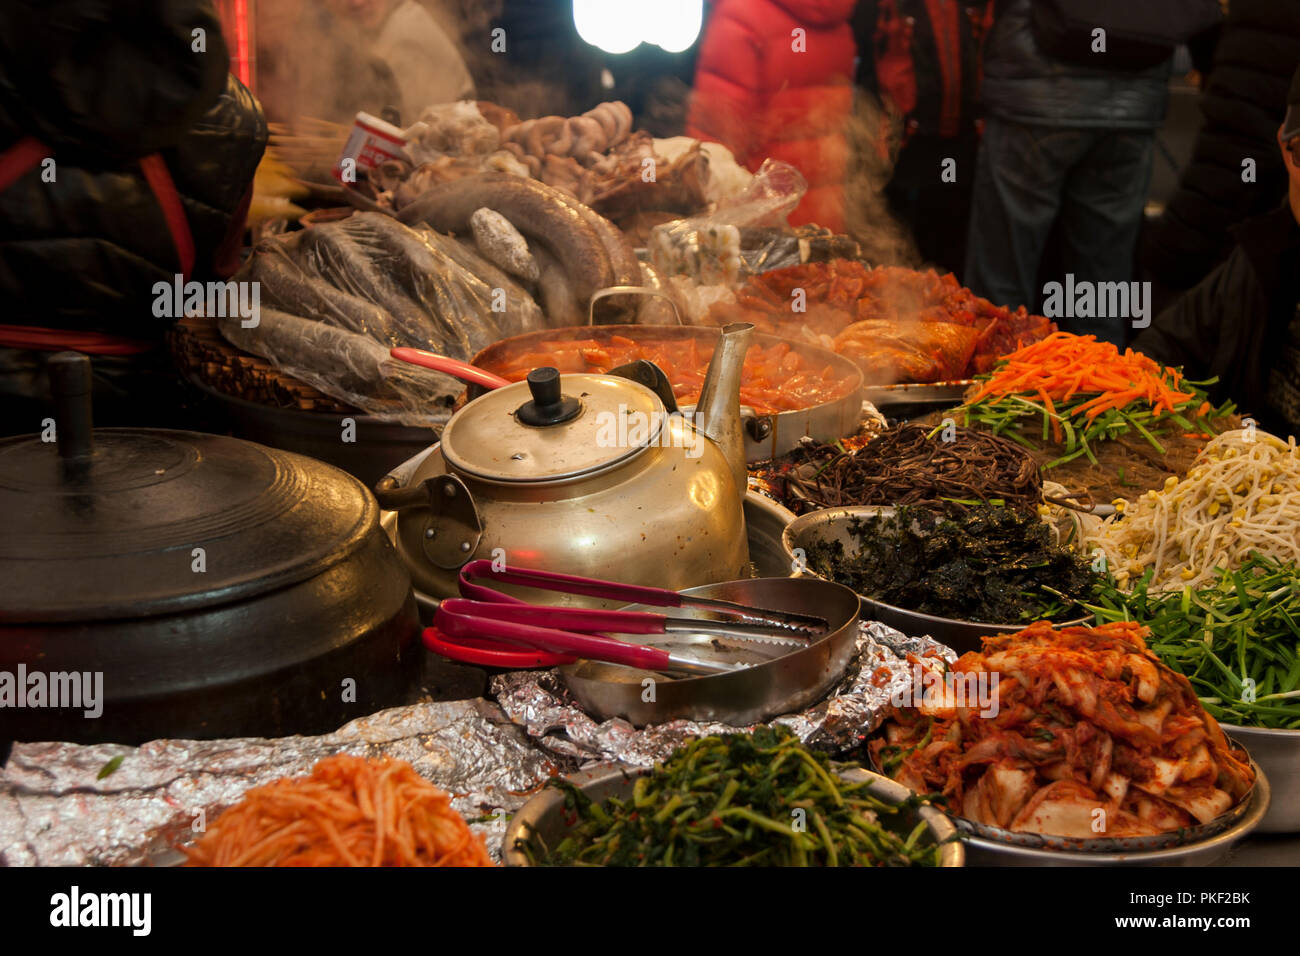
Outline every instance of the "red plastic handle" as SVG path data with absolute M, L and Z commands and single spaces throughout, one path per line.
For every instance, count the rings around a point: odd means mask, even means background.
M 486 618 L 491 620 L 590 633 L 609 632 L 624 634 L 665 634 L 666 617 L 662 615 L 645 612 L 577 608 L 481 601 L 451 598 L 443 601 L 449 612 L 463 617 Z
M 482 666 L 506 669 L 538 669 L 573 663 L 577 658 L 536 650 L 524 650 L 517 645 L 483 641 L 451 642 L 434 627 L 423 630 L 423 643 L 430 651 L 455 661 Z
M 508 380 L 465 362 L 424 350 L 406 347 L 398 347 L 390 350 L 391 357 L 407 363 L 449 374 L 463 381 L 481 386 L 490 390 L 511 384 Z
M 650 670 L 664 670 L 670 666 L 670 654 L 663 649 L 623 642 L 609 638 L 474 616 L 459 611 L 454 598 L 440 604 L 433 623 L 446 637 L 456 640 L 500 640 L 561 654 L 570 654 L 590 659 Z
M 482 601 L 502 601 L 501 593 L 471 582 L 475 578 L 487 578 L 500 583 L 525 586 L 616 601 L 627 604 L 643 604 L 662 607 L 680 607 L 684 605 L 683 597 L 675 591 L 660 588 L 624 584 L 542 570 L 511 568 L 495 571 L 491 559 L 477 559 L 464 565 L 459 573 L 459 590 L 464 597 Z

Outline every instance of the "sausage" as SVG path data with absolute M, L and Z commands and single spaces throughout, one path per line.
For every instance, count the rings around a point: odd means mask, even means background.
M 614 284 L 614 269 L 601 236 L 585 217 L 569 203 L 577 203 L 561 192 L 538 181 L 504 174 L 486 173 L 464 178 L 435 187 L 399 213 L 398 219 L 404 223 L 425 222 L 437 230 L 465 235 L 469 230 L 469 217 L 481 206 L 500 212 L 523 234 L 544 242 L 553 252 L 570 278 L 579 302 L 585 304 L 597 290 Z
M 485 207 L 477 210 L 470 216 L 470 226 L 475 242 L 483 256 L 503 270 L 533 282 L 539 279 L 539 267 L 528 250 L 525 240 L 503 215 Z
M 609 108 L 610 103 L 602 103 L 582 115 L 596 121 L 602 129 L 605 139 L 605 148 L 607 149 L 613 146 L 618 126 L 618 120 Z
M 587 116 L 572 117 L 568 122 L 573 140 L 570 155 L 584 161 L 591 153 L 602 154 L 605 148 L 606 137 L 602 128 L 596 120 Z
M 559 262 L 542 243 L 534 241 L 529 243 L 529 247 L 539 267 L 540 273 L 537 285 L 538 295 L 549 327 L 586 325 L 587 316 L 580 306 L 568 277 Z
M 555 136 L 545 143 L 545 154 L 563 157 L 568 157 L 573 144 L 572 134 L 567 120 L 562 120 L 558 125 Z
M 565 195 L 564 200 L 595 232 L 600 239 L 610 263 L 613 274 L 610 285 L 641 286 L 642 272 L 634 251 L 621 230 L 607 219 L 576 199 Z M 597 319 L 602 324 L 617 324 L 631 322 L 640 307 L 636 296 L 613 296 L 600 301 L 597 307 Z

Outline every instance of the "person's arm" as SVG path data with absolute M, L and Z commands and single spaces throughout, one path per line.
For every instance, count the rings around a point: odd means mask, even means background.
M 728 147 L 740 164 L 748 166 L 755 143 L 754 131 L 758 124 L 761 101 L 760 86 L 762 80 L 760 40 L 749 26 L 723 9 L 719 9 L 708 23 L 698 60 L 694 89 L 687 120 L 686 135 L 701 140 L 718 142 Z
M 0 130 L 38 138 L 63 161 L 102 164 L 129 161 L 177 144 L 186 132 L 218 99 L 229 71 L 229 57 L 212 0 L 29 0 L 8 0 L 0 6 Z

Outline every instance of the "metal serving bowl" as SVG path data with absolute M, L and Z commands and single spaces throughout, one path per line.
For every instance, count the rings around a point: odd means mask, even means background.
M 747 579 L 689 588 L 681 593 L 736 602 L 748 607 L 817 615 L 827 620 L 830 630 L 817 640 L 774 657 L 767 651 L 748 668 L 716 675 L 671 679 L 635 668 L 584 660 L 559 667 L 559 674 L 581 707 L 599 720 L 622 717 L 641 727 L 677 719 L 724 722 L 733 726 L 745 726 L 800 709 L 821 698 L 842 677 L 854 653 L 861 607 L 854 592 L 840 585 L 812 577 Z M 635 638 L 642 643 L 673 647 L 697 657 L 712 656 L 708 638 L 692 640 L 690 635 L 674 634 L 656 638 L 644 635 Z M 654 678 L 654 695 L 646 695 L 645 678 Z M 673 616 L 700 615 L 701 611 L 679 609 Z M 724 653 L 729 660 L 737 654 L 732 649 Z M 630 610 L 659 610 L 633 606 Z
M 548 787 L 532 798 L 513 817 L 506 831 L 502 848 L 503 862 L 508 866 L 530 866 L 528 858 L 518 845 L 537 836 L 549 846 L 557 846 L 570 826 L 564 815 L 564 792 Z M 596 803 L 610 798 L 629 799 L 636 779 L 649 773 L 647 768 L 627 768 L 620 765 L 605 765 L 566 777 Z M 962 844 L 953 839 L 957 831 L 949 819 L 933 807 L 921 806 L 912 811 L 909 827 L 917 820 L 926 820 L 931 840 L 943 844 L 940 853 L 940 867 L 959 867 L 964 865 L 966 855 Z M 881 775 L 861 769 L 843 771 L 840 776 L 848 782 L 869 782 L 872 795 L 889 804 L 901 803 L 913 795 L 907 788 Z
M 1025 624 L 990 624 L 940 617 L 913 611 L 873 599 L 865 595 L 859 595 L 863 606 L 863 618 L 881 622 L 909 636 L 929 636 L 961 653 L 982 650 L 981 638 L 990 634 L 1019 632 Z M 855 519 L 895 516 L 897 509 L 887 506 L 850 506 L 816 511 L 794 519 L 783 531 L 783 545 L 790 563 L 794 564 L 796 548 L 806 552 L 811 544 L 838 541 L 843 545 L 846 554 L 853 554 L 859 547 L 858 539 L 848 528 Z M 1088 623 L 1091 616 L 1086 614 L 1057 625 L 1061 627 Z M 821 577 L 810 571 L 804 571 L 808 577 Z
M 782 537 L 785 529 L 795 518 L 794 513 L 780 503 L 751 487 L 747 492 L 744 502 L 744 514 L 748 536 L 750 560 L 758 577 L 791 577 L 791 564 L 785 550 Z
M 1103 851 L 1075 849 L 1037 848 L 970 834 L 963 835 L 971 865 L 1021 866 L 1210 866 L 1226 858 L 1236 843 L 1260 827 L 1269 807 L 1271 794 L 1268 778 L 1255 764 L 1255 783 L 1244 810 L 1231 825 L 1205 838 L 1158 849 L 1142 849 L 1140 839 L 1131 840 L 1134 849 Z
M 1226 724 L 1220 724 L 1224 732 L 1244 746 L 1252 758 L 1268 777 L 1273 793 L 1272 802 L 1265 817 L 1258 827 L 1259 833 L 1300 833 L 1300 730 L 1265 729 Z

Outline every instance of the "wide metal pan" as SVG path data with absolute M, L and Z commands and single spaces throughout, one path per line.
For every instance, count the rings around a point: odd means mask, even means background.
M 746 726 L 805 707 L 824 696 L 843 676 L 853 655 L 857 638 L 860 606 L 857 595 L 843 586 L 813 578 L 757 578 L 694 587 L 681 593 L 723 599 L 752 607 L 819 615 L 831 625 L 828 633 L 805 647 L 762 660 L 744 669 L 720 675 L 675 679 L 629 667 L 585 661 L 559 667 L 560 676 L 581 707 L 596 719 L 625 718 L 638 727 L 680 719 L 721 722 L 735 726 Z M 691 647 L 691 654 L 702 657 L 710 649 L 700 643 Z M 734 658 L 735 648 L 720 652 Z M 652 643 L 643 634 L 637 640 Z M 630 610 L 652 610 L 635 606 Z
M 751 343 L 766 348 L 782 343 L 821 366 L 831 365 L 837 377 L 851 378 L 854 385 L 845 396 L 807 408 L 761 416 L 742 410 L 745 421 L 745 447 L 747 462 L 759 462 L 780 456 L 796 448 L 804 435 L 825 443 L 857 433 L 863 414 L 863 375 L 854 362 L 827 349 L 766 334 L 753 333 Z M 712 350 L 718 340 L 719 328 L 699 326 L 605 325 L 601 326 L 576 326 L 536 331 L 500 340 L 479 352 L 471 361 L 474 366 L 497 374 L 505 367 L 510 356 L 535 351 L 540 343 L 564 339 L 591 339 L 606 343 L 616 336 L 638 340 L 697 341 L 699 346 Z

